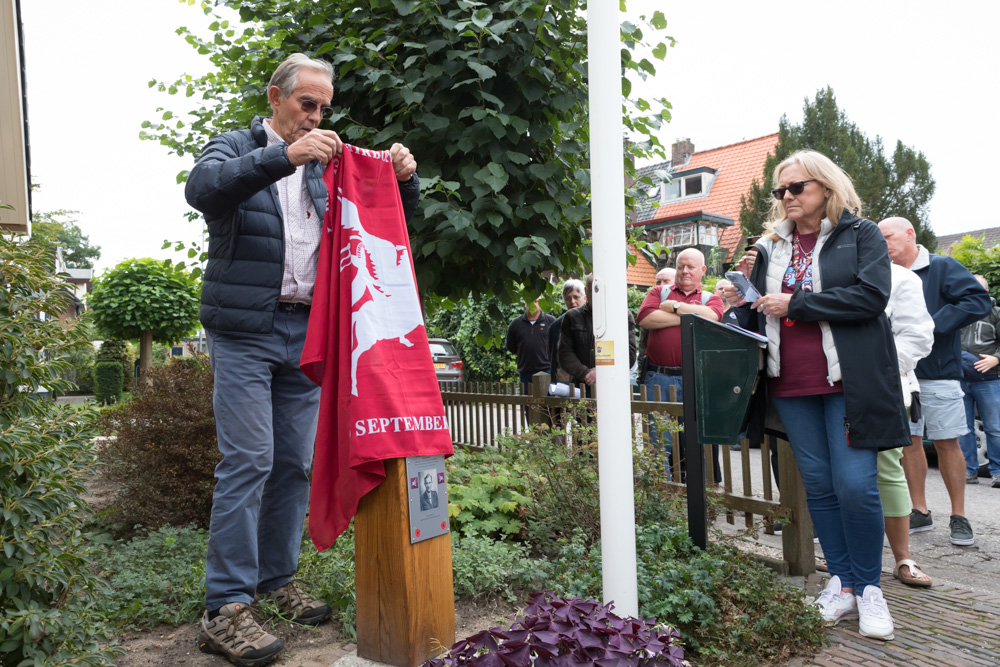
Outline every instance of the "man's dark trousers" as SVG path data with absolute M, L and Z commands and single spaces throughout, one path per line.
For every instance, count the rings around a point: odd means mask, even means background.
M 308 320 L 308 312 L 278 312 L 274 316 L 274 331 L 268 335 L 244 335 L 207 331 L 208 346 L 214 378 L 214 404 L 219 448 L 225 458 L 217 467 L 206 568 L 206 609 L 213 610 L 231 602 L 253 603 L 254 592 L 274 590 L 291 581 L 296 571 L 304 521 L 309 499 L 309 476 L 316 431 L 320 389 L 303 374 L 299 366 Z

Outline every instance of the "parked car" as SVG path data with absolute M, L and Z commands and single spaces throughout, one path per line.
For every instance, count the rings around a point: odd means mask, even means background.
M 439 381 L 454 382 L 459 382 L 464 380 L 463 362 L 455 347 L 448 340 L 439 338 L 430 338 L 429 343 L 436 373 Z

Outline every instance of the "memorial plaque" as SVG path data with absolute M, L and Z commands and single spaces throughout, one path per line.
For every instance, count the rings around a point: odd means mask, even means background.
M 410 541 L 414 543 L 445 534 L 450 530 L 448 511 L 448 502 L 444 455 L 406 457 L 406 471 L 408 486 Z

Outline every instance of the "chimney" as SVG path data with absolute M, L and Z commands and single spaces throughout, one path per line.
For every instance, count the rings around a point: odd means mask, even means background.
M 671 165 L 674 169 L 687 163 L 694 152 L 694 145 L 689 138 L 684 139 L 680 139 L 671 146 L 672 152 Z

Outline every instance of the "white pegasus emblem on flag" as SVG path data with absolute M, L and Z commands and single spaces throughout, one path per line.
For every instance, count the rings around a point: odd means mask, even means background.
M 348 240 L 340 252 L 340 272 L 352 265 L 358 270 L 352 281 L 352 345 L 351 366 L 352 394 L 358 396 L 357 367 L 360 356 L 371 348 L 380 340 L 397 340 L 409 348 L 413 344 L 405 337 L 416 328 L 424 324 L 407 248 L 370 234 L 362 227 L 356 204 L 340 196 L 341 206 L 341 225 L 348 234 Z

